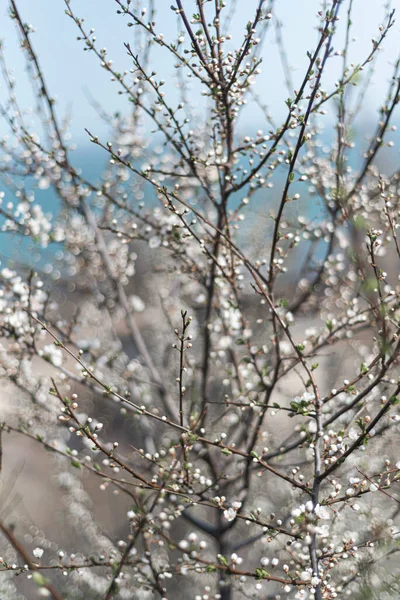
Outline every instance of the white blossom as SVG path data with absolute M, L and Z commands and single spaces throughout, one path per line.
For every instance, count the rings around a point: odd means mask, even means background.
M 44 550 L 41 548 L 39 547 L 37 547 L 33 549 L 33 553 L 34 557 L 39 559 L 43 556 Z
M 63 361 L 63 357 L 61 349 L 54 346 L 54 344 L 52 344 L 44 346 L 42 352 L 44 357 L 49 360 L 52 364 L 58 367 L 62 365 Z
M 231 508 L 224 510 L 223 514 L 225 519 L 228 521 L 232 521 L 236 519 L 237 515 L 237 513 L 235 509 L 231 507 Z
M 325 506 L 318 504 L 317 504 L 314 509 L 315 514 L 321 519 L 326 520 L 330 520 L 331 516 L 329 509 Z

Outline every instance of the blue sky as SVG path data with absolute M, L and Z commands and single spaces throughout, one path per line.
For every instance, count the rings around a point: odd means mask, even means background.
M 75 24 L 65 14 L 64 0 L 18 0 L 17 4 L 25 21 L 35 26 L 37 30 L 33 39 L 51 90 L 57 98 L 61 115 L 69 108 L 72 116 L 71 132 L 75 140 L 82 143 L 86 140 L 85 126 L 98 135 L 105 134 L 105 126 L 96 114 L 87 97 L 87 90 L 108 111 L 124 110 L 129 107 L 126 98 L 119 96 L 117 87 L 100 67 L 94 55 L 82 51 L 83 45 L 75 39 L 78 34 Z M 306 51 L 313 49 L 317 37 L 316 14 L 322 4 L 316 0 L 278 0 L 274 17 L 284 22 L 283 35 L 295 85 L 300 82 L 307 62 Z M 99 47 L 106 46 L 117 70 L 129 69 L 131 65 L 122 42 L 132 40 L 133 28 L 126 28 L 126 20 L 116 14 L 117 4 L 112 0 L 72 0 L 71 6 L 78 16 L 85 17 L 87 29 L 94 27 Z M 264 60 L 256 91 L 270 107 L 272 113 L 279 119 L 285 112 L 284 100 L 288 97 L 283 80 L 281 64 L 276 48 L 274 32 L 271 28 L 264 50 Z M 371 47 L 371 38 L 376 37 L 385 12 L 381 0 L 354 0 L 353 35 L 357 40 L 351 47 L 350 60 L 356 63 L 365 58 Z M 373 84 L 364 105 L 365 117 L 372 116 L 383 99 L 393 64 L 400 50 L 400 0 L 395 0 L 390 4 L 397 9 L 398 19 L 391 31 L 376 64 Z M 0 37 L 5 40 L 7 62 L 15 71 L 18 95 L 25 109 L 32 105 L 32 94 L 24 69 L 24 60 L 18 47 L 14 24 L 7 16 L 7 0 L 0 0 Z M 175 39 L 177 30 L 176 19 L 170 8 L 171 0 L 155 0 L 158 13 L 156 28 L 168 38 Z M 237 14 L 230 29 L 234 39 L 240 40 L 246 23 L 254 13 L 258 0 L 237 0 Z M 174 71 L 171 61 L 166 61 L 163 53 L 157 50 L 153 57 L 155 71 L 171 82 Z M 331 89 L 341 64 L 341 57 L 330 60 L 327 88 Z M 260 115 L 255 111 L 249 111 L 241 126 L 259 127 Z M 343 29 L 348 3 L 344 0 L 341 14 L 342 28 L 338 41 L 343 39 Z M 170 84 L 168 91 L 171 102 L 176 99 L 176 89 Z M 193 0 L 183 0 L 189 14 L 195 4 Z M 4 101 L 5 89 L 1 82 L 0 101 Z M 0 133 L 5 134 L 5 126 L 0 122 Z M 235 2 L 227 0 L 228 9 Z M 148 0 L 143 0 L 142 5 L 146 6 Z

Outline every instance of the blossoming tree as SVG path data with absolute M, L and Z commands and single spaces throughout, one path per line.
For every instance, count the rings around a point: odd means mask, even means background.
M 399 463 L 395 452 L 399 437 L 399 243 L 397 238 L 400 170 L 387 173 L 379 157 L 389 151 L 400 87 L 399 60 L 393 56 L 393 75 L 373 133 L 365 147 L 356 145 L 352 133 L 376 57 L 394 23 L 394 12 L 384 11 L 369 53 L 358 63 L 351 62 L 353 0 L 327 0 L 317 15 L 317 42 L 307 53 L 308 67 L 292 81 L 274 0 L 258 0 L 240 39 L 230 34 L 237 1 L 172 0 L 178 33 L 161 34 L 154 1 L 116 0 L 117 14 L 127 24 L 126 71 L 119 71 L 79 14 L 79 4 L 65 0 L 66 15 L 77 27 L 78 41 L 113 81 L 127 103 L 126 114 L 104 115 L 112 129 L 108 140 L 88 130 L 88 139 L 109 162 L 100 181 L 91 180 L 76 166 L 65 123 L 59 115 L 32 40 L 33 28 L 25 23 L 16 0 L 10 0 L 10 13 L 18 31 L 37 100 L 34 123 L 16 94 L 13 76 L 2 54 L 3 87 L 0 110 L 11 132 L 1 140 L 0 170 L 3 181 L 2 231 L 52 252 L 32 271 L 22 249 L 19 265 L 2 261 L 0 309 L 0 372 L 4 382 L 0 431 L 3 447 L 0 580 L 1 598 L 45 596 L 55 598 L 270 599 L 399 598 Z M 19 504 L 27 507 L 35 486 L 49 486 L 54 496 L 43 532 L 34 521 L 39 508 L 30 506 L 29 519 L 15 504 L 8 464 L 21 443 L 27 470 L 47 463 Z M 282 122 L 271 116 L 261 72 L 263 41 L 276 35 L 289 93 Z M 152 56 L 154 49 L 172 60 L 178 91 L 171 94 Z M 237 121 L 249 107 L 258 107 L 264 125 L 257 133 L 243 132 Z M 60 206 L 49 219 L 40 205 L 40 189 L 52 188 Z M 337 84 L 327 74 L 333 61 L 341 66 Z M 202 101 L 196 113 L 192 97 Z M 112 516 L 105 525 L 105 506 Z

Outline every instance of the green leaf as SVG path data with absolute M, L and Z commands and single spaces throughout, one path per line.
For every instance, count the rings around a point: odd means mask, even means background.
M 255 570 L 256 578 L 259 579 L 263 579 L 269 577 L 269 575 L 268 571 L 262 568 L 256 568 Z
M 232 453 L 228 448 L 224 448 L 222 451 L 223 454 L 227 456 L 231 455 Z
M 34 571 L 32 575 L 32 578 L 34 582 L 38 587 L 42 587 L 46 586 L 48 582 L 46 578 L 39 572 L 38 571 Z
M 216 566 L 212 565 L 207 565 L 206 570 L 207 573 L 211 573 L 216 572 L 217 569 Z

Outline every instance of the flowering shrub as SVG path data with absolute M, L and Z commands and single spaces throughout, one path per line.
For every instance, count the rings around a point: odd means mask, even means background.
M 1 108 L 11 134 L 1 140 L 0 167 L 6 189 L 1 203 L 2 231 L 49 250 L 34 271 L 25 257 L 19 266 L 2 260 L 0 308 L 0 372 L 3 382 L 1 429 L 4 452 L 2 490 L 0 582 L 1 598 L 44 596 L 56 598 L 267 599 L 399 598 L 400 582 L 398 565 L 399 535 L 399 330 L 400 304 L 398 224 L 400 172 L 386 173 L 377 158 L 394 144 L 390 138 L 400 89 L 399 60 L 393 64 L 393 76 L 373 134 L 365 149 L 354 144 L 353 127 L 375 58 L 394 22 L 393 12 L 386 15 L 362 63 L 350 61 L 353 1 L 330 0 L 317 14 L 318 40 L 308 55 L 308 67 L 292 87 L 289 70 L 285 119 L 278 123 L 265 108 L 266 129 L 244 135 L 237 123 L 244 110 L 261 105 L 263 41 L 275 32 L 285 65 L 281 27 L 272 1 L 259 0 L 240 40 L 229 34 L 236 2 L 173 0 L 178 33 L 161 34 L 153 0 L 143 7 L 130 0 L 116 0 L 118 14 L 127 25 L 127 71 L 120 72 L 68 0 L 65 15 L 75 23 L 79 41 L 114 82 L 129 105 L 126 115 L 105 116 L 112 128 L 109 141 L 88 130 L 89 141 L 102 150 L 109 163 L 99 183 L 88 179 L 75 165 L 65 122 L 60 118 L 33 44 L 33 27 L 26 24 L 14 0 L 10 4 L 37 97 L 34 125 L 17 98 L 13 76 L 2 56 L 4 82 L 8 95 Z M 26 470 L 38 473 L 17 507 L 7 476 L 11 457 L 22 446 Z M 179 91 L 172 92 L 152 59 L 153 47 L 173 59 Z M 55 192 L 60 206 L 51 218 L 42 210 L 38 189 Z M 31 495 L 48 485 L 45 525 L 38 526 L 40 506 L 31 506 Z M 329 107 L 335 118 L 327 148 L 322 127 Z M 325 73 L 333 60 L 342 62 L 336 85 Z M 341 43 L 339 17 L 343 15 L 345 37 L 341 51 L 333 50 Z M 196 113 L 191 98 L 203 99 Z M 358 149 L 358 167 L 350 164 Z

